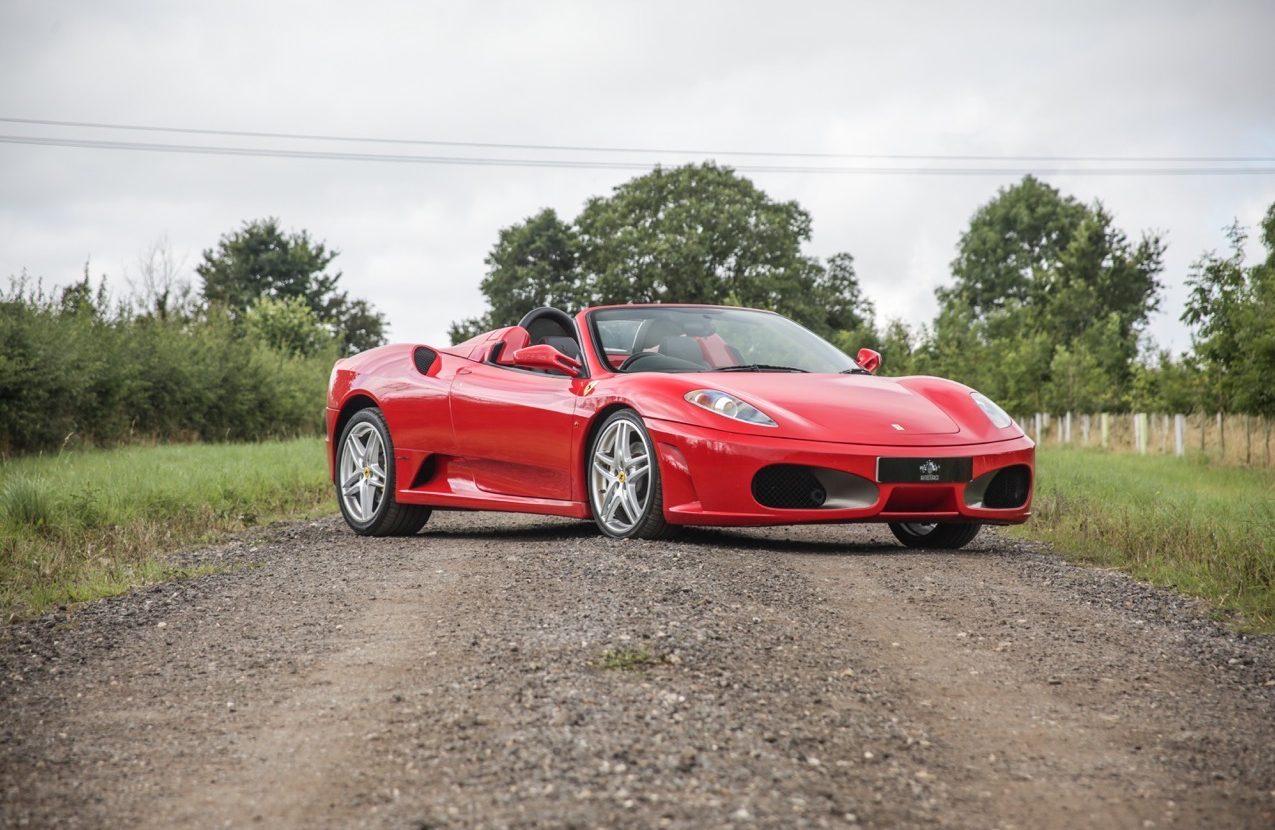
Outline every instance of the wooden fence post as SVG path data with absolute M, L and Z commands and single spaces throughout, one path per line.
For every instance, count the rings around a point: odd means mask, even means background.
M 1100 416 L 1101 447 L 1104 449 L 1108 448 L 1109 442 L 1109 413 L 1103 412 Z
M 1138 453 L 1146 455 L 1148 447 L 1149 419 L 1146 413 L 1140 413 L 1136 416 L 1139 425 L 1138 434 Z
M 1041 442 L 1042 420 L 1041 413 L 1038 412 L 1034 414 L 1034 423 L 1035 441 L 1038 446 Z
M 1173 454 L 1180 457 L 1186 454 L 1186 415 L 1173 415 Z
M 1063 423 L 1063 443 L 1067 444 L 1071 444 L 1071 434 L 1072 414 L 1069 410 L 1065 415 Z
M 1091 415 L 1086 413 L 1082 415 L 1081 420 L 1082 442 L 1088 448 L 1090 437 Z

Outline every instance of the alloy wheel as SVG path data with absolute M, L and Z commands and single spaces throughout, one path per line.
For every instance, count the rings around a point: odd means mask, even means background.
M 349 431 L 342 449 L 339 473 L 341 498 L 348 513 L 358 522 L 371 522 L 385 497 L 386 484 L 384 443 L 378 430 L 370 423 L 363 422 L 356 425 Z
M 590 468 L 591 496 L 595 517 L 608 533 L 618 536 L 628 534 L 643 519 L 651 494 L 650 465 L 653 457 L 649 441 L 642 430 L 630 420 L 620 418 L 609 424 L 595 443 Z

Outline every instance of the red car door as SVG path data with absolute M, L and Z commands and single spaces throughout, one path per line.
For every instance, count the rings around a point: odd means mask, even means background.
M 560 375 L 476 363 L 459 370 L 451 386 L 451 409 L 458 453 L 472 473 L 477 487 L 491 493 L 569 501 L 571 494 L 575 408 L 584 381 Z

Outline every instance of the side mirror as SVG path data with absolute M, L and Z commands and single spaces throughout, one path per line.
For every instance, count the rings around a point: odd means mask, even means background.
M 562 353 L 547 343 L 532 346 L 528 346 L 518 349 L 513 355 L 513 365 L 522 368 L 553 371 L 572 377 L 578 377 L 581 371 L 582 365 L 579 361 Z
M 858 352 L 856 358 L 856 362 L 864 369 L 870 373 L 875 374 L 880 366 L 882 359 L 880 353 L 870 348 L 861 348 Z

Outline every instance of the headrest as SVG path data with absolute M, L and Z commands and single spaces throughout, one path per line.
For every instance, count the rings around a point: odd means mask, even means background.
M 578 360 L 582 357 L 581 350 L 578 344 L 573 337 L 555 336 L 545 336 L 542 342 L 553 347 L 563 354 Z

